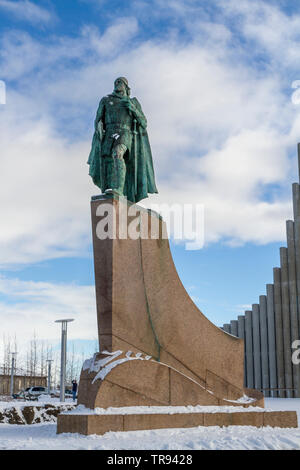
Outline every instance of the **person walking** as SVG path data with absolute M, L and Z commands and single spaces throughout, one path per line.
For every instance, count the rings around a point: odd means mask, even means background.
M 78 385 L 76 380 L 75 378 L 72 382 L 72 389 L 73 401 L 77 400 L 76 399 L 77 389 Z

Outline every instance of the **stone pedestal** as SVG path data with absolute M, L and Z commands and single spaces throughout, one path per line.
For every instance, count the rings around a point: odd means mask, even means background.
M 169 365 L 202 384 L 208 381 L 214 386 L 213 382 L 224 381 L 239 390 L 243 391 L 243 341 L 225 333 L 209 321 L 196 306 L 188 295 L 179 278 L 171 256 L 165 224 L 159 216 L 154 212 L 118 199 L 113 194 L 95 200 L 91 202 L 98 327 L 100 350 L 111 352 L 119 350 L 126 351 L 141 352 Z M 142 227 L 142 233 L 144 237 L 148 235 L 148 239 L 125 239 L 124 226 L 120 234 L 120 220 L 128 210 L 132 213 L 136 209 Z M 100 240 L 97 235 L 105 216 L 96 215 L 104 212 L 103 206 L 113 206 L 117 218 L 113 222 L 113 232 L 117 235 L 115 239 Z M 138 218 L 129 214 L 125 232 Z
M 296 412 L 290 411 L 244 411 L 224 412 L 221 407 L 220 412 L 214 412 L 207 410 L 203 412 L 177 413 L 170 414 L 162 412 L 161 413 L 117 414 L 88 414 L 84 415 L 80 414 L 75 414 L 61 415 L 58 424 L 58 433 L 69 432 L 71 428 L 73 432 L 87 435 L 92 434 L 96 434 L 100 435 L 110 431 L 130 431 L 154 429 L 181 428 L 188 428 L 200 426 L 233 426 L 231 425 L 262 427 L 264 426 L 290 428 L 297 428 L 297 417 Z
M 246 404 L 243 400 L 244 358 L 244 345 L 242 340 L 225 332 L 211 323 L 195 305 L 181 283 L 173 262 L 163 220 L 154 212 L 128 202 L 111 193 L 93 199 L 91 203 L 98 327 L 100 352 L 84 364 L 79 384 L 78 403 L 90 409 L 126 406 L 223 405 L 263 406 L 263 396 L 258 392 L 245 391 L 250 398 Z M 58 432 L 65 432 L 74 417 L 69 420 L 62 414 L 58 421 Z M 108 237 L 104 239 L 103 233 L 106 229 Z M 110 430 L 117 430 L 115 423 Z M 100 423 L 100 418 L 93 420 Z

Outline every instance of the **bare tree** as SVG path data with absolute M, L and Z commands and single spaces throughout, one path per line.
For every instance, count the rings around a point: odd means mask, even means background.
M 43 376 L 47 375 L 46 359 L 45 344 L 44 340 L 43 339 L 40 343 L 39 348 L 40 366 L 40 375 Z
M 20 351 L 16 335 L 12 338 L 8 335 L 4 333 L 2 336 L 2 352 L 0 360 L 0 365 L 3 374 L 8 375 L 11 369 L 11 352 L 18 352 L 17 360 L 19 373 L 25 377 L 47 376 L 48 372 L 47 363 L 47 359 L 53 360 L 51 370 L 52 382 L 55 387 L 59 384 L 60 370 L 60 349 L 46 340 L 39 341 L 36 332 L 34 331 L 32 339 L 28 343 L 27 347 L 23 347 Z M 67 382 L 69 385 L 74 378 L 79 379 L 82 365 L 87 356 L 83 347 L 81 351 L 76 351 L 75 343 L 73 341 L 67 356 L 67 368 L 66 373 Z M 95 338 L 94 343 L 95 352 L 98 352 L 98 342 Z
M 27 369 L 30 376 L 33 377 L 37 375 L 38 355 L 38 342 L 35 330 L 34 332 L 33 337 L 31 341 L 30 340 L 29 352 L 27 356 Z
M 9 374 L 10 366 L 10 353 L 12 352 L 11 347 L 11 340 L 9 334 L 7 337 L 4 333 L 3 336 L 3 374 Z
M 16 332 L 14 336 L 13 347 L 13 351 L 11 351 L 16 353 L 15 358 L 15 369 L 17 369 L 18 355 L 18 348 L 17 339 Z

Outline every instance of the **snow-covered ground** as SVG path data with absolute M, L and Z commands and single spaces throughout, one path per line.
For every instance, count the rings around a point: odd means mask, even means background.
M 9 449 L 41 449 L 45 450 L 64 449 L 76 450 L 87 449 L 108 450 L 137 449 L 164 450 L 237 449 L 300 449 L 300 426 L 296 429 L 264 428 L 257 428 L 248 426 L 214 427 L 202 427 L 183 429 L 172 429 L 124 432 L 109 432 L 102 436 L 83 436 L 76 434 L 56 434 L 56 424 L 17 425 L 0 424 L 0 450 Z M 300 424 L 300 399 L 265 399 L 265 407 L 277 410 L 297 410 Z
M 46 397 L 42 396 L 40 396 L 38 400 L 16 400 L 4 401 L 0 401 L 0 410 L 5 408 L 6 409 L 12 407 L 36 406 L 41 406 L 44 404 L 60 405 L 67 404 L 76 404 L 78 400 L 75 400 L 75 403 L 71 398 L 67 398 L 66 397 L 65 402 L 61 402 L 59 398 L 51 398 L 47 396 Z

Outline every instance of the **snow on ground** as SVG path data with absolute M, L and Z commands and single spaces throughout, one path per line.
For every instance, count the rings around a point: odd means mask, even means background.
M 59 398 L 51 398 L 47 396 L 46 398 L 45 398 L 41 396 L 38 400 L 18 400 L 4 401 L 0 401 L 0 411 L 11 407 L 17 408 L 21 408 L 25 406 L 42 406 L 45 404 L 51 404 L 55 406 L 63 405 L 68 404 L 76 404 L 78 400 L 75 400 L 75 402 L 70 398 L 65 399 L 65 402 L 61 402 Z
M 139 406 L 117 407 L 99 408 L 91 409 L 87 408 L 83 405 L 77 405 L 79 406 L 68 412 L 68 414 L 73 414 L 78 415 L 82 414 L 103 415 L 111 415 L 120 414 L 124 415 L 133 414 L 158 414 L 162 413 L 171 415 L 174 414 L 199 413 L 221 413 L 252 412 L 260 412 L 265 411 L 267 412 L 274 411 L 271 407 L 265 408 L 250 406 L 246 408 L 239 406 L 203 406 L 199 405 L 195 406 Z
M 249 426 L 211 427 L 202 427 L 183 429 L 172 429 L 125 432 L 109 432 L 102 436 L 84 436 L 76 434 L 66 434 L 56 435 L 56 424 L 16 425 L 0 424 L 0 450 L 8 449 L 17 450 L 47 450 L 57 449 L 62 450 L 121 450 L 125 449 L 132 450 L 138 449 L 155 450 L 189 450 L 212 449 L 218 450 L 233 449 L 249 449 L 253 450 L 262 449 L 300 449 L 300 426 L 296 429 L 264 428 L 257 428 Z M 277 410 L 297 410 L 300 423 L 300 399 L 265 399 L 266 408 Z
M 2 424 L 0 428 L 0 450 L 8 449 L 15 450 L 102 450 L 144 449 L 153 450 L 188 450 L 213 449 L 217 450 L 234 449 L 274 449 L 300 449 L 300 429 L 259 428 L 238 426 L 232 426 L 227 428 L 213 427 L 203 427 L 193 428 L 123 432 L 110 432 L 102 436 L 85 436 L 69 434 L 56 435 L 56 424 L 27 425 L 23 426 Z

